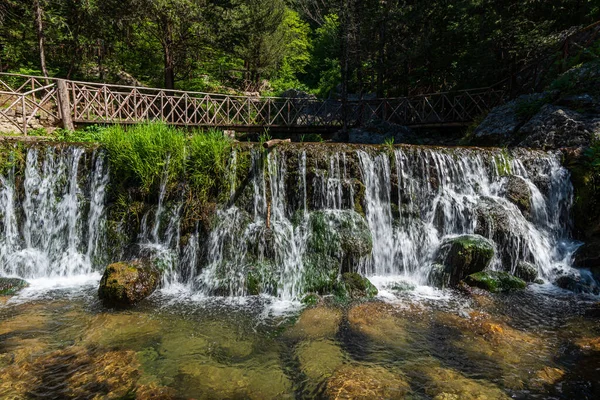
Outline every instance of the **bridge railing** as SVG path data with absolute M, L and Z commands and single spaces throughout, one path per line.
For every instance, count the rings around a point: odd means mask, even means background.
M 21 133 L 27 134 L 28 128 L 35 125 L 36 119 L 48 121 L 51 125 L 62 119 L 57 106 L 58 101 L 57 92 L 57 79 L 29 76 L 14 74 L 0 74 L 0 121 L 9 123 L 15 126 Z
M 8 119 L 25 134 L 35 118 L 46 118 L 52 120 L 62 120 L 65 126 L 70 126 L 74 123 L 111 123 L 130 124 L 151 121 L 160 121 L 173 125 L 233 128 L 255 127 L 278 128 L 334 128 L 360 126 L 372 120 L 381 120 L 407 126 L 455 124 L 470 122 L 503 101 L 504 92 L 490 89 L 480 89 L 397 98 L 346 101 L 304 98 L 250 97 L 84 82 L 0 73 L 0 118 Z

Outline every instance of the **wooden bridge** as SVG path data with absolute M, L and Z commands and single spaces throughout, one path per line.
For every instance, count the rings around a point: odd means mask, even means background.
M 25 135 L 37 124 L 58 125 L 71 129 L 77 124 L 131 124 L 150 121 L 161 121 L 172 125 L 196 127 L 213 127 L 242 131 L 261 129 L 316 132 L 321 131 L 336 131 L 344 127 L 357 127 L 375 119 L 412 127 L 465 125 L 504 101 L 504 91 L 489 88 L 397 98 L 352 100 L 347 101 L 304 98 L 249 97 L 138 87 L 102 84 L 14 74 L 0 73 L 0 121 L 8 122 Z

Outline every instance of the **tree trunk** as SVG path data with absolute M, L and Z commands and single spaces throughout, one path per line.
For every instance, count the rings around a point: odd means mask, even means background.
M 39 0 L 34 0 L 35 11 L 36 29 L 38 38 L 38 42 L 40 59 L 40 63 L 43 75 L 47 78 L 48 74 L 46 63 L 45 52 L 45 39 L 43 27 L 43 11 Z
M 175 78 L 174 65 L 175 63 L 173 51 L 173 29 L 171 21 L 165 19 L 163 22 L 163 36 L 164 64 L 164 85 L 166 89 L 175 89 Z

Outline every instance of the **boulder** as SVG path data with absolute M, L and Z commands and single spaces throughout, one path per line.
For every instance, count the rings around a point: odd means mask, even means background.
M 489 266 L 494 256 L 495 252 L 493 244 L 482 236 L 478 235 L 465 235 L 446 239 L 439 248 L 436 264 L 430 273 L 430 283 L 439 287 L 450 286 L 454 286 L 467 276 L 484 270 Z
M 515 268 L 520 259 L 526 259 L 531 256 L 526 251 L 524 244 L 528 242 L 529 238 L 529 229 L 527 225 L 527 221 L 519 209 L 511 204 L 506 200 L 488 197 L 482 197 L 477 205 L 475 209 L 475 216 L 476 220 L 475 233 L 490 239 L 497 245 L 498 252 L 497 256 L 501 261 L 506 270 L 509 271 Z M 519 249 L 519 253 L 515 253 L 514 249 Z
M 585 244 L 578 248 L 574 256 L 574 266 L 580 268 L 586 268 L 595 269 L 600 268 L 600 239 L 597 239 Z
M 518 263 L 514 273 L 515 276 L 527 282 L 535 282 L 538 277 L 538 271 L 536 266 L 528 262 L 522 261 Z
M 532 195 L 531 190 L 529 186 L 525 180 L 521 177 L 513 175 L 509 177 L 507 182 L 506 189 L 506 195 L 507 199 L 517 206 L 526 218 L 530 215 L 531 209 L 531 201 Z
M 571 291 L 577 293 L 589 293 L 597 295 L 600 294 L 600 288 L 591 276 L 586 275 L 582 274 L 578 276 L 574 274 L 559 276 L 554 283 L 557 286 L 563 289 Z
M 109 265 L 106 269 L 101 280 L 98 293 L 101 300 L 107 305 L 121 307 L 133 305 L 144 299 L 154 292 L 160 282 L 160 272 L 153 266 L 145 262 L 137 260 L 130 262 L 120 262 Z
M 551 104 L 547 104 L 541 108 L 538 113 L 519 129 L 519 135 L 524 138 L 519 144 L 521 146 L 545 149 L 554 149 L 564 147 L 574 147 L 585 146 L 590 143 L 594 133 L 600 126 L 600 119 L 591 119 L 575 110 Z
M 0 296 L 11 296 L 17 294 L 21 290 L 30 285 L 26 281 L 18 278 L 6 278 L 0 277 Z
M 523 289 L 527 286 L 525 281 L 506 272 L 500 271 L 483 271 L 467 276 L 465 281 L 468 285 L 486 290 L 492 292 L 500 292 L 515 289 Z
M 378 292 L 377 288 L 366 278 L 356 273 L 344 273 L 341 278 L 341 279 L 336 288 L 336 294 L 341 297 L 352 300 L 377 297 Z

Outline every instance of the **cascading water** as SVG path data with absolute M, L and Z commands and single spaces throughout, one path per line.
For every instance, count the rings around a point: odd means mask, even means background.
M 105 189 L 108 182 L 108 173 L 104 154 L 100 152 L 93 153 L 91 165 L 85 160 L 83 148 L 71 147 L 58 150 L 50 147 L 43 151 L 33 148 L 28 151 L 25 163 L 24 180 L 20 182 L 14 167 L 0 179 L 0 275 L 21 277 L 28 279 L 56 277 L 66 277 L 91 273 L 103 261 L 100 248 L 102 243 L 105 199 Z M 89 174 L 80 170 L 89 165 L 93 171 Z
M 107 163 L 103 152 L 89 153 L 78 147 L 29 149 L 23 172 L 9 169 L 0 179 L 0 275 L 26 278 L 63 277 L 101 271 L 106 264 L 136 248 L 139 256 L 157 259 L 164 272 L 163 286 L 183 286 L 196 293 L 235 297 L 264 293 L 284 299 L 298 299 L 341 272 L 358 271 L 368 276 L 407 279 L 424 285 L 441 242 L 454 235 L 479 234 L 492 240 L 497 250 L 492 268 L 513 271 L 521 261 L 536 266 L 539 276 L 549 281 L 569 270 L 576 243 L 569 239 L 572 190 L 568 172 L 560 165 L 558 155 L 544 152 L 461 149 L 443 149 L 406 146 L 383 150 L 367 147 L 358 151 L 348 148 L 333 151 L 283 147 L 270 152 L 251 150 L 249 171 L 237 171 L 243 164 L 237 149 L 230 157 L 227 194 L 230 200 L 216 209 L 214 219 L 208 227 L 199 221 L 185 221 L 185 198 L 169 192 L 170 183 L 166 167 L 154 205 L 147 205 L 136 236 L 106 257 L 107 231 L 106 188 L 109 183 Z M 515 186 L 527 194 L 521 203 L 511 197 Z M 248 178 L 237 183 L 238 173 Z

